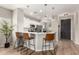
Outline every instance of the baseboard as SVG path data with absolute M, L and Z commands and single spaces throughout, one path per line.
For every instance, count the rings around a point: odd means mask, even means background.
M 77 41 L 73 42 L 78 45 L 79 45 L 79 42 Z

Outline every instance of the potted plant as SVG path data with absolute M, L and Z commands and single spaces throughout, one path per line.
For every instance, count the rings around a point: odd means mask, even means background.
M 6 40 L 4 48 L 5 47 L 6 48 L 10 47 L 10 42 L 9 44 L 8 40 L 12 33 L 13 28 L 14 27 L 7 22 L 8 21 L 3 20 L 3 24 L 2 22 L 1 25 L 0 32 L 4 35 Z

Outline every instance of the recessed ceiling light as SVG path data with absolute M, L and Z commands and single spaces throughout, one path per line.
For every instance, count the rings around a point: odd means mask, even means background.
M 39 11 L 42 12 L 42 10 Z
M 33 15 L 33 12 L 31 12 L 30 15 Z

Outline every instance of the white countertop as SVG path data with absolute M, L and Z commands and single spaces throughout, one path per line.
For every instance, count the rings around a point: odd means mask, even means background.
M 28 33 L 39 34 L 51 33 L 57 33 L 55 32 L 24 32 L 26 31 L 22 32 L 23 33 Z

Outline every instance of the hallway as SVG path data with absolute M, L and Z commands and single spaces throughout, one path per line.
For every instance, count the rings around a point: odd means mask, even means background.
M 79 45 L 74 44 L 71 40 L 60 40 L 59 43 L 57 51 L 57 55 L 79 55 Z

